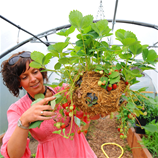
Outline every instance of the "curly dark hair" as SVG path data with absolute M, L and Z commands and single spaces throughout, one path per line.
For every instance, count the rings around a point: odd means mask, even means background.
M 1 65 L 1 69 L 0 73 L 2 73 L 3 83 L 9 90 L 14 96 L 18 97 L 19 95 L 20 89 L 22 89 L 22 87 L 20 87 L 20 77 L 19 77 L 24 71 L 25 73 L 26 67 L 26 63 L 28 60 L 30 64 L 32 60 L 31 57 L 26 57 L 24 58 L 20 57 L 18 61 L 13 65 L 9 65 L 9 63 L 8 63 L 11 58 L 20 54 L 24 53 L 26 51 L 22 51 L 24 52 L 21 52 L 14 54 L 7 60 L 3 61 Z M 43 80 L 44 80 L 48 81 L 47 74 L 47 72 L 41 72 L 42 76 L 43 76 Z M 40 70 L 40 71 L 44 69 L 42 68 L 38 69 Z

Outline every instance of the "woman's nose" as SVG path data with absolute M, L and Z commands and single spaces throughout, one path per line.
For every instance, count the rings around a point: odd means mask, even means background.
M 30 74 L 30 82 L 34 82 L 36 79 L 36 77 L 32 74 Z

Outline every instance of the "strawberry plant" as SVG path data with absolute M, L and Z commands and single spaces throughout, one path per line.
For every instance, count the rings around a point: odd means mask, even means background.
M 133 32 L 122 29 L 117 30 L 114 35 L 121 45 L 114 45 L 110 46 L 106 40 L 106 39 L 112 35 L 111 30 L 108 25 L 108 21 L 105 19 L 94 23 L 92 15 L 83 16 L 81 12 L 74 10 L 69 13 L 69 20 L 71 27 L 57 32 L 57 35 L 65 37 L 65 41 L 53 44 L 48 47 L 48 52 L 45 56 L 42 52 L 35 51 L 31 53 L 32 62 L 30 64 L 31 67 L 38 68 L 45 68 L 45 71 L 49 71 L 57 73 L 61 77 L 60 82 L 53 82 L 49 86 L 53 87 L 62 86 L 65 81 L 68 86 L 61 90 L 57 95 L 56 104 L 63 106 L 63 110 L 60 111 L 64 117 L 65 115 L 71 117 L 73 121 L 73 116 L 76 115 L 77 111 L 83 111 L 83 117 L 84 122 L 88 122 L 90 117 L 100 114 L 105 115 L 109 114 L 115 111 L 119 111 L 121 106 L 126 106 L 131 109 L 138 115 L 142 113 L 138 106 L 134 102 L 132 98 L 135 94 L 138 94 L 145 89 L 137 91 L 130 90 L 130 86 L 136 83 L 138 83 L 137 78 L 142 76 L 143 71 L 146 70 L 155 69 L 155 65 L 157 62 L 157 55 L 155 51 L 148 48 L 148 45 L 142 45 Z M 46 66 L 51 60 L 51 58 L 56 58 L 58 59 L 55 65 L 52 69 L 47 69 Z M 75 34 L 75 30 L 78 31 L 76 42 L 71 41 L 71 35 Z M 136 60 L 137 55 L 142 55 L 142 60 Z M 71 107 L 75 104 L 75 109 Z

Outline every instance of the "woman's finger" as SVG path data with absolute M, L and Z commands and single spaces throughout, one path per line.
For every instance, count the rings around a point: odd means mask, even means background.
M 40 115 L 45 116 L 57 116 L 57 113 L 50 111 L 42 111 L 41 110 Z
M 45 105 L 47 102 L 47 105 L 49 101 L 56 99 L 56 97 L 54 96 L 50 96 L 52 97 L 48 97 L 43 99 L 38 102 L 38 104 L 43 105 Z

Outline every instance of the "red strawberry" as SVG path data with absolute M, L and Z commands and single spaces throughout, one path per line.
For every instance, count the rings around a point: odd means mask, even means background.
M 118 128 L 119 133 L 120 132 L 120 128 Z
M 125 83 L 127 86 L 129 84 L 127 80 Z
M 66 127 L 66 125 L 64 124 L 62 125 L 61 126 L 62 129 Z
M 65 115 L 68 116 L 69 116 L 69 112 L 67 111 L 65 111 Z
M 86 130 L 84 130 L 85 135 L 88 131 Z
M 133 118 L 132 114 L 128 114 L 128 118 L 131 119 Z
M 87 116 L 84 116 L 83 119 L 84 122 L 87 123 L 88 123 Z
M 109 75 L 111 75 L 111 72 L 109 72 Z
M 84 118 L 83 117 L 83 112 L 78 112 L 77 110 L 76 114 L 76 118 L 77 117 L 80 119 Z
M 62 104 L 62 106 L 65 110 L 66 107 L 68 107 L 68 103 L 64 103 L 66 104 Z
M 110 84 L 107 88 L 108 91 L 111 91 L 112 90 L 112 86 Z
M 77 133 L 80 134 L 81 134 L 81 130 L 78 130 Z
M 120 136 L 125 134 L 121 133 L 120 132 Z
M 113 84 L 112 87 L 112 89 L 116 89 L 117 88 L 117 84 Z
M 120 72 L 123 70 L 119 69 L 119 73 Z
M 118 72 L 117 68 L 115 71 Z

